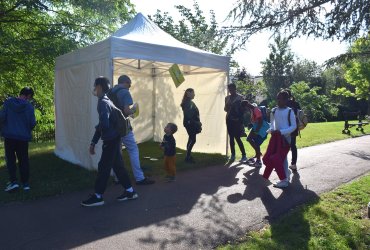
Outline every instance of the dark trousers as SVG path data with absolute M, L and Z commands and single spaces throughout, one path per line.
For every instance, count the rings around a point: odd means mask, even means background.
M 196 133 L 190 128 L 185 127 L 187 131 L 189 138 L 188 137 L 187 147 L 187 151 L 186 156 L 188 159 L 191 155 L 191 153 L 192 149 L 196 142 Z
M 121 145 L 121 139 L 122 138 L 118 137 L 115 139 L 107 141 L 103 141 L 102 152 L 101 158 L 98 164 L 98 173 L 97 178 L 95 184 L 95 193 L 102 195 L 105 191 L 112 167 L 121 185 L 126 189 L 131 188 L 131 183 L 127 172 L 124 167 L 124 163 L 122 158 Z
M 242 154 L 244 157 L 246 154 L 245 149 L 240 137 L 242 132 L 241 128 L 244 128 L 241 122 L 237 121 L 226 120 L 228 135 L 229 135 L 230 143 L 231 155 L 235 156 L 235 141 L 233 140 L 236 140 Z
M 297 153 L 296 140 L 297 136 L 291 135 L 291 144 L 290 144 L 292 156 L 291 164 L 294 165 L 296 164 L 297 160 Z
M 8 169 L 9 177 L 10 182 L 17 182 L 16 169 L 16 160 L 18 159 L 21 181 L 23 184 L 27 184 L 29 180 L 29 168 L 28 145 L 28 141 L 22 141 L 14 139 L 5 138 L 4 144 L 5 148 L 5 153 L 7 169 Z

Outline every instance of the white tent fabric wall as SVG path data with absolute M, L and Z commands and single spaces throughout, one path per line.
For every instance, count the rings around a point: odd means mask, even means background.
M 178 125 L 179 129 L 175 136 L 179 148 L 185 148 L 187 140 L 187 134 L 182 125 L 182 111 L 180 107 L 180 103 L 186 88 L 194 88 L 196 93 L 195 102 L 200 110 L 201 120 L 203 124 L 203 131 L 198 137 L 194 150 L 204 152 L 225 153 L 226 145 L 226 137 L 225 114 L 223 110 L 229 64 L 229 57 L 220 56 L 189 46 L 178 41 L 160 29 L 155 24 L 139 13 L 135 18 L 125 25 L 111 37 L 99 43 L 71 52 L 56 59 L 55 82 L 56 144 L 55 154 L 61 158 L 87 168 L 96 168 L 101 152 L 100 144 L 96 148 L 98 153 L 94 156 L 89 155 L 88 147 L 98 120 L 96 108 L 97 98 L 91 95 L 92 85 L 96 77 L 103 75 L 109 78 L 115 84 L 120 74 L 126 74 L 130 76 L 133 83 L 131 91 L 134 100 L 140 104 L 140 116 L 132 121 L 136 139 L 139 143 L 152 139 L 159 142 L 162 138 L 164 125 L 168 122 L 174 122 Z M 177 63 L 184 73 L 186 81 L 179 88 L 175 87 L 168 70 L 173 63 Z

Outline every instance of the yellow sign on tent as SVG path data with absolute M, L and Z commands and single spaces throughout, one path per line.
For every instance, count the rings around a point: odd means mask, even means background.
M 181 85 L 185 80 L 185 79 L 182 73 L 177 64 L 174 64 L 170 67 L 169 71 L 172 78 L 176 86 L 177 87 Z

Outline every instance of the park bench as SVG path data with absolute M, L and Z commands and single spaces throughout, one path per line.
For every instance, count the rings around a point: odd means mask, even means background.
M 357 126 L 356 130 L 361 132 L 364 133 L 363 126 L 367 125 L 370 123 L 366 121 L 363 121 L 360 111 L 354 112 L 348 112 L 344 111 L 343 114 L 343 116 L 345 120 L 344 128 L 342 131 L 343 134 L 347 134 L 350 135 L 350 128 L 353 127 Z M 350 121 L 350 119 L 356 119 L 359 121 Z

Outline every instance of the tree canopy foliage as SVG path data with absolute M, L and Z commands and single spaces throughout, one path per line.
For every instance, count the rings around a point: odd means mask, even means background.
M 362 99 L 367 100 L 368 104 L 368 114 L 370 114 L 370 58 L 369 57 L 365 58 L 356 58 L 349 61 L 342 66 L 345 71 L 345 78 L 349 84 L 353 85 L 354 91 L 346 87 L 337 88 L 333 93 L 338 95 L 342 95 L 348 97 L 355 97 L 358 99 Z M 370 35 L 366 36 L 368 37 L 363 37 L 355 41 L 348 52 L 352 53 L 361 53 L 361 51 L 370 51 Z
M 276 34 L 284 32 L 288 38 L 298 37 L 302 35 L 315 37 L 319 37 L 325 39 L 332 39 L 336 38 L 342 41 L 352 41 L 366 33 L 370 25 L 370 1 L 366 0 L 264 0 L 239 0 L 236 5 L 229 14 L 229 17 L 240 24 L 232 26 L 227 29 L 230 33 L 236 33 L 240 43 L 243 44 L 248 40 L 250 36 L 264 30 L 268 30 Z
M 289 44 L 287 39 L 277 36 L 274 40 L 274 44 L 269 44 L 270 51 L 269 57 L 265 61 L 261 62 L 263 66 L 262 73 L 264 82 L 265 82 L 268 92 L 267 92 L 270 99 L 275 99 L 276 94 L 281 90 L 279 89 L 288 88 L 292 83 L 292 72 L 294 60 L 294 54 L 291 52 Z
M 78 0 L 69 0 L 65 1 L 57 0 L 1 0 L 0 5 L 0 49 L 1 53 L 0 60 L 0 102 L 8 96 L 16 96 L 24 85 L 30 86 L 35 89 L 36 113 L 39 119 L 37 129 L 44 130 L 43 126 L 53 127 L 54 117 L 53 99 L 54 69 L 55 58 L 79 47 L 85 46 L 102 39 L 115 30 L 121 24 L 132 17 L 134 10 L 129 0 L 109 0 L 105 1 L 93 0 L 82 1 Z
M 219 28 L 213 11 L 209 11 L 211 15 L 208 23 L 203 12 L 200 8 L 198 3 L 194 0 L 194 10 L 185 7 L 181 5 L 176 5 L 175 7 L 183 18 L 177 23 L 175 22 L 168 12 L 163 12 L 159 9 L 153 16 L 149 16 L 149 18 L 165 31 L 170 34 L 178 40 L 192 46 L 211 52 L 218 54 L 227 54 L 226 48 L 230 38 L 230 36 L 222 32 L 221 28 Z

